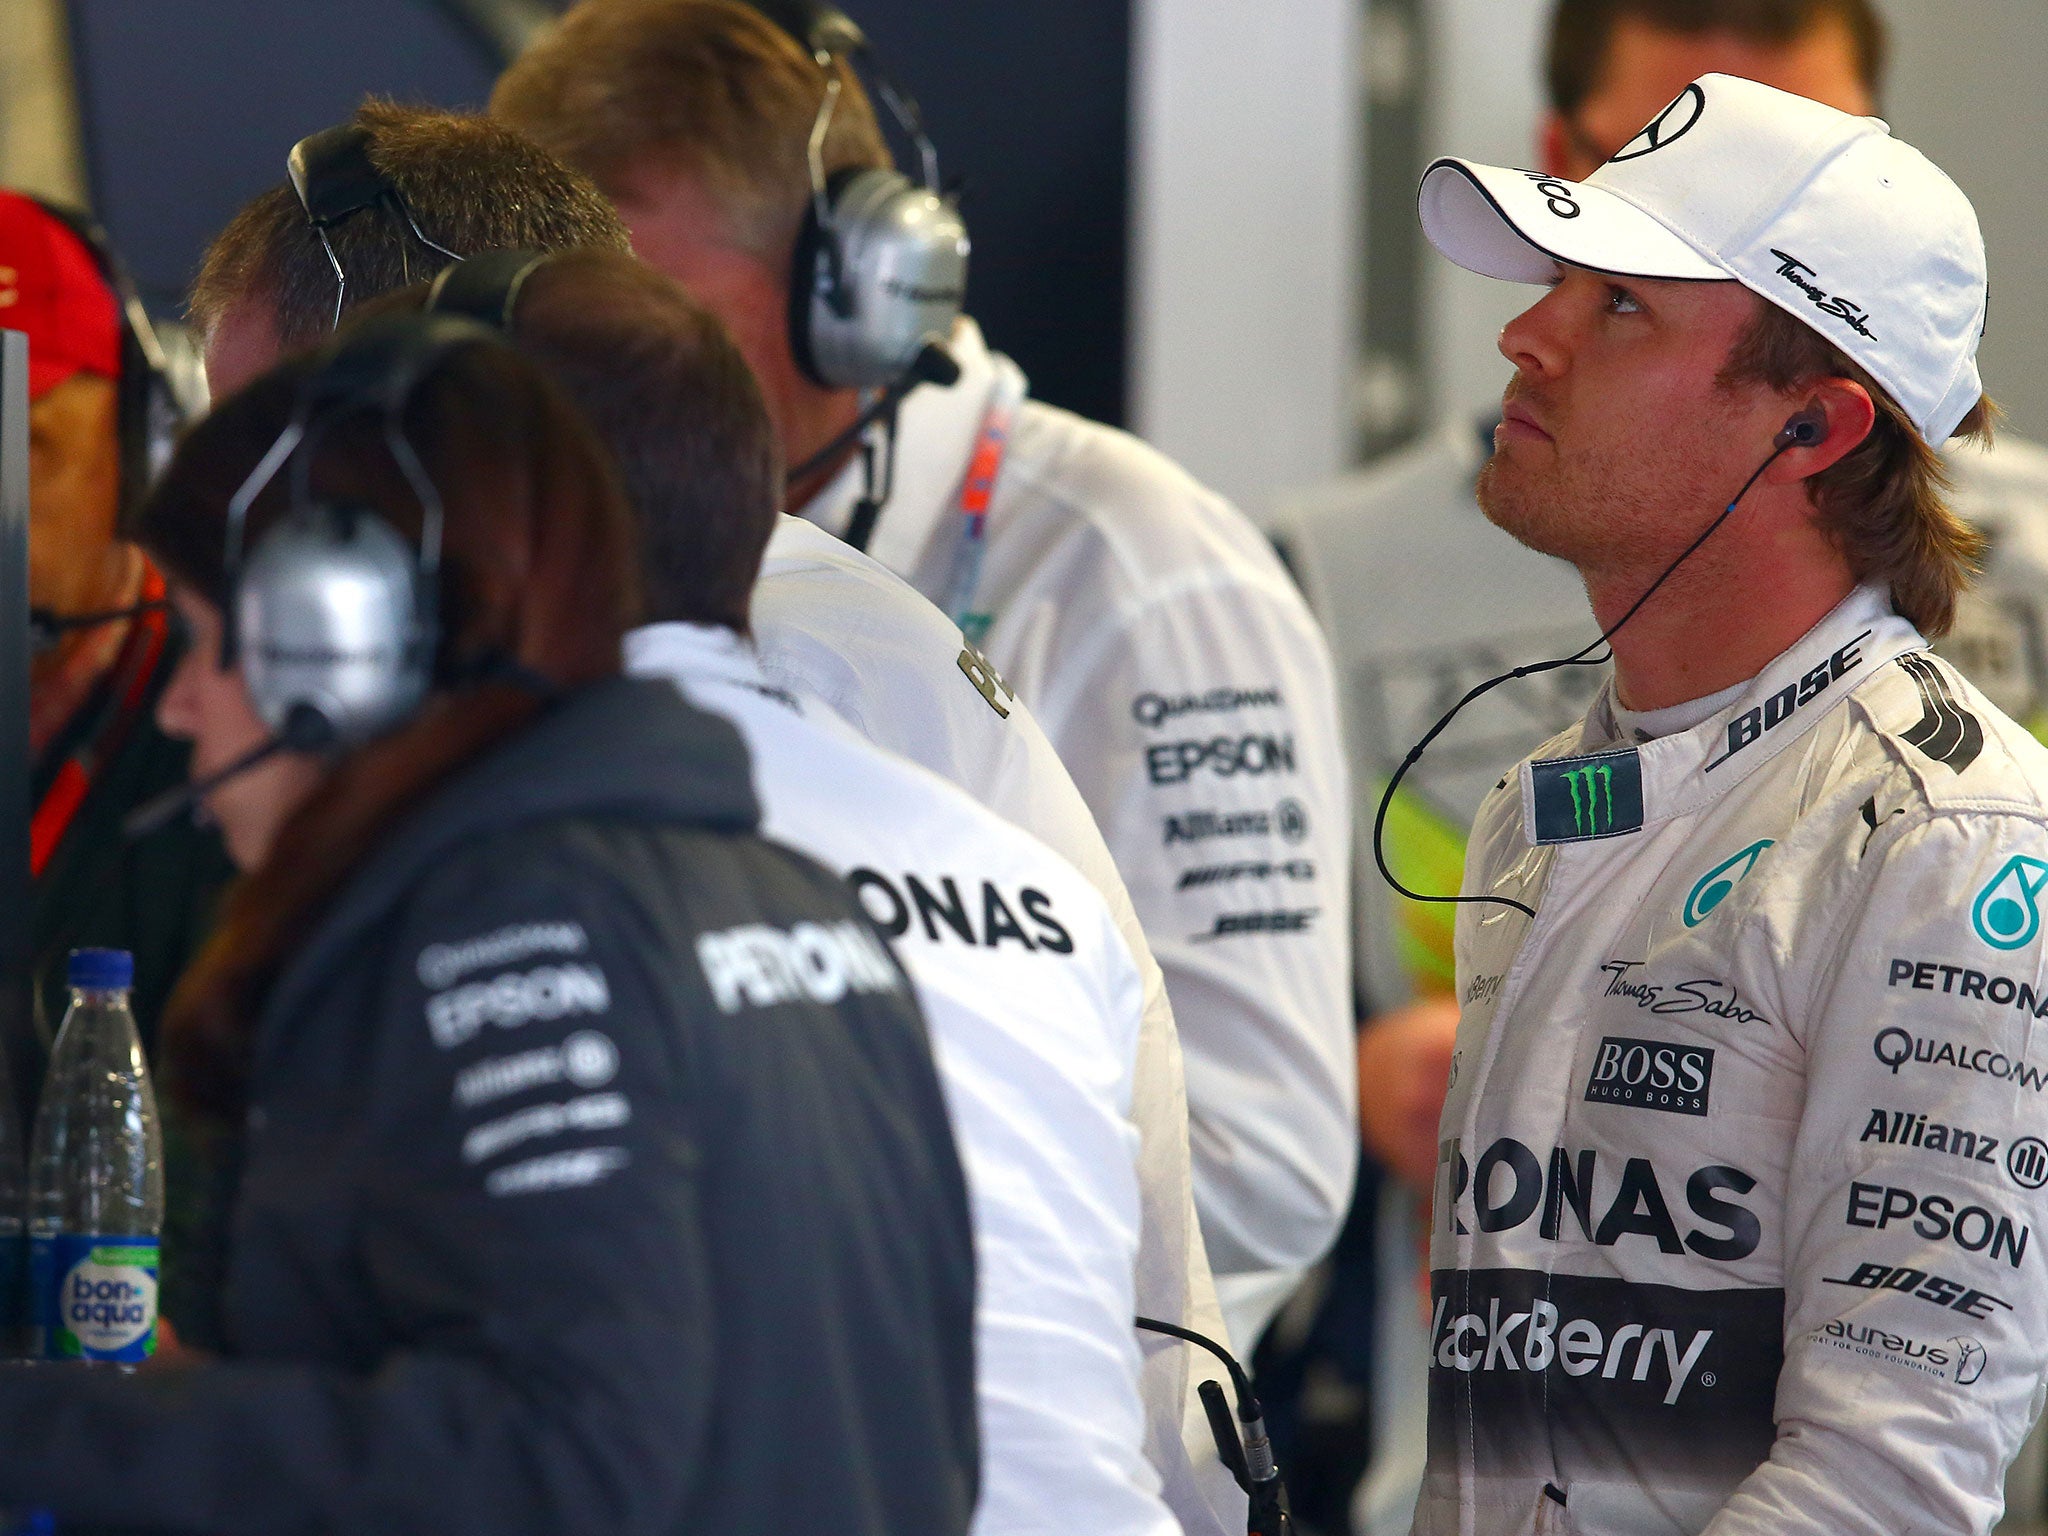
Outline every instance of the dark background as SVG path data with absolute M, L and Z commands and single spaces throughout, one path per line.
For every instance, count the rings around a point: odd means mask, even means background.
M 893 76 L 922 103 L 948 182 L 962 178 L 974 246 L 969 305 L 994 343 L 1024 365 L 1038 397 L 1120 424 L 1124 398 L 1129 36 L 1128 8 L 1114 0 L 1035 0 L 1013 7 L 954 0 L 860 0 L 850 7 Z M 345 117 L 366 92 L 447 106 L 481 107 L 499 66 L 487 42 L 433 0 L 73 0 L 69 8 L 94 206 L 156 309 L 176 314 L 205 245 L 245 200 L 283 177 L 285 153 L 297 138 Z

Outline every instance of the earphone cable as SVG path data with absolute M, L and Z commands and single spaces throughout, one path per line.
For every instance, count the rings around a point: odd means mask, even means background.
M 1380 799 L 1373 826 L 1373 851 L 1379 874 L 1393 890 L 1412 901 L 1439 904 L 1492 904 L 1512 908 L 1534 920 L 1534 908 L 1512 898 L 1488 894 L 1430 894 L 1412 890 L 1392 872 L 1386 856 L 1384 832 L 1394 797 L 1402 781 L 1436 739 L 1469 704 L 1509 680 L 1526 678 L 1572 665 L 1603 665 L 1612 659 L 1611 639 L 1634 617 L 1663 585 L 1732 515 L 1748 492 L 1785 450 L 1808 445 L 1808 439 L 1795 437 L 1776 442 L 1770 455 L 1756 468 L 1731 500 L 1680 555 L 1676 557 L 1613 625 L 1575 654 L 1510 669 L 1475 685 L 1414 744 L 1390 777 Z M 1591 654 L 1604 645 L 1607 649 L 1599 655 Z

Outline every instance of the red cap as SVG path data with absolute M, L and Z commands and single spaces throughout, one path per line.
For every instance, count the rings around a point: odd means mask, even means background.
M 30 198 L 0 188 L 0 327 L 25 332 L 30 338 L 30 393 L 33 400 L 81 370 L 118 380 L 121 354 L 121 327 L 116 301 L 92 252 L 77 235 Z

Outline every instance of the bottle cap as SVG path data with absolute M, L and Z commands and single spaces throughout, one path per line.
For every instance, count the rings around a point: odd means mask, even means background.
M 132 987 L 134 967 L 131 952 L 117 949 L 89 948 L 70 951 L 68 966 L 68 985 L 75 989 L 105 990 L 126 989 Z

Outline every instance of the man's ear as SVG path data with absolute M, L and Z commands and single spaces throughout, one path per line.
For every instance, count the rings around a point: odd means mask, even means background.
M 1801 413 L 1818 416 L 1825 424 L 1825 431 L 1812 444 L 1796 444 L 1780 452 L 1763 477 L 1768 484 L 1783 485 L 1811 478 L 1843 459 L 1868 437 L 1876 422 L 1876 407 L 1866 387 L 1848 378 L 1833 377 L 1810 384 L 1802 392 L 1784 395 L 1787 420 Z
M 1563 177 L 1569 164 L 1568 131 L 1561 115 L 1554 110 L 1547 110 L 1542 117 L 1537 135 L 1538 166 L 1547 177 Z

